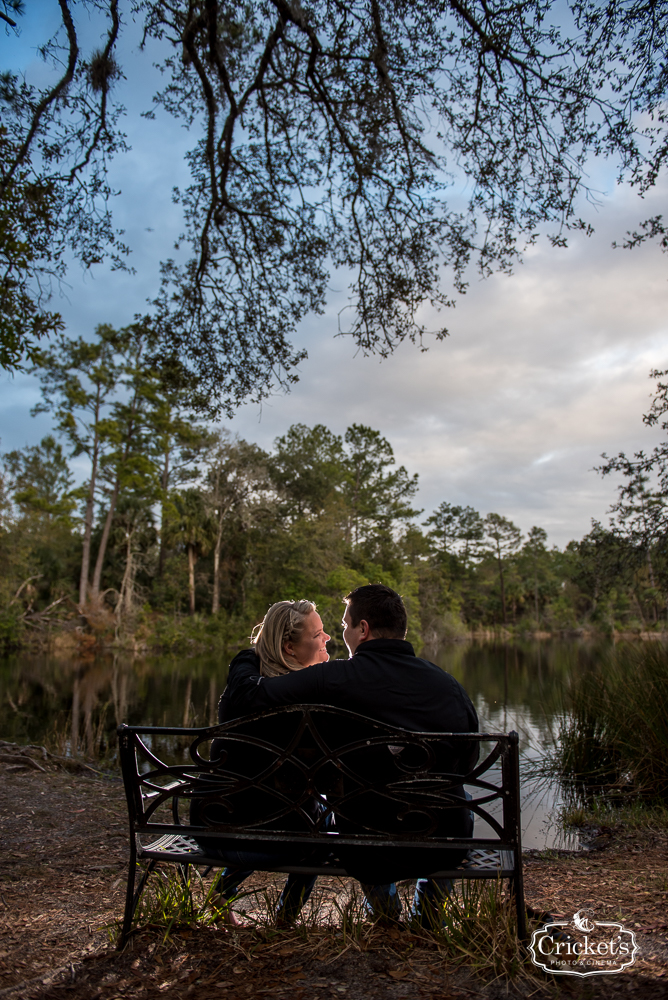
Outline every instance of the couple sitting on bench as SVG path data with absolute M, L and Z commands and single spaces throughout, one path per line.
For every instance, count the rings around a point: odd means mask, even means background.
M 344 599 L 343 638 L 351 657 L 330 661 L 326 646 L 328 638 L 314 604 L 308 601 L 281 601 L 270 608 L 254 639 L 254 649 L 242 651 L 231 662 L 227 686 L 219 702 L 219 723 L 224 723 L 265 710 L 291 705 L 326 705 L 346 709 L 390 725 L 416 732 L 478 732 L 478 720 L 474 707 L 460 684 L 436 665 L 415 655 L 412 645 L 406 641 L 407 614 L 401 597 L 388 587 L 376 584 L 356 588 Z M 401 869 L 415 869 L 415 857 L 406 858 L 406 849 L 395 847 L 378 850 L 363 848 L 344 859 L 346 870 L 360 880 L 370 913 L 377 918 L 398 919 L 401 909 L 395 882 L 404 877 Z M 216 883 L 217 904 L 228 904 L 238 894 L 239 886 L 256 867 L 298 865 L 309 858 L 266 846 L 264 850 L 219 851 L 226 867 Z M 450 879 L 418 878 L 411 917 L 435 919 L 450 891 Z M 312 890 L 317 876 L 290 874 L 278 903 L 277 922 L 285 924 L 293 922 Z M 474 819 L 469 809 L 452 809 L 450 837 L 472 837 Z M 465 742 L 465 751 L 448 768 L 452 774 L 467 774 L 477 763 L 478 743 Z M 437 871 L 456 867 L 466 855 L 462 850 L 439 851 Z M 436 856 L 426 851 L 425 866 Z M 458 793 L 462 798 L 467 794 L 460 786 Z M 228 910 L 230 922 L 236 922 L 232 912 Z

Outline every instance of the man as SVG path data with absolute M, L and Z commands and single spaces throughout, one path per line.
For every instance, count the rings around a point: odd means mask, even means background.
M 343 637 L 351 658 L 315 664 L 306 669 L 278 677 L 261 677 L 253 651 L 243 651 L 232 661 L 226 694 L 235 715 L 244 715 L 290 704 L 325 704 L 356 712 L 396 727 L 418 732 L 474 732 L 478 730 L 477 714 L 466 692 L 454 678 L 429 661 L 416 656 L 412 645 L 406 641 L 407 613 L 400 595 L 384 585 L 374 584 L 357 588 L 345 597 L 346 609 L 343 619 Z M 396 917 L 401 909 L 394 884 L 372 885 L 355 871 L 360 878 L 372 911 Z M 415 912 L 419 916 L 436 905 L 449 890 L 449 884 L 438 884 L 436 880 L 420 879 L 417 886 Z M 456 773 L 467 773 L 477 761 L 477 743 L 470 743 L 466 759 L 459 761 Z M 454 835 L 468 836 L 472 834 L 472 819 L 467 810 Z

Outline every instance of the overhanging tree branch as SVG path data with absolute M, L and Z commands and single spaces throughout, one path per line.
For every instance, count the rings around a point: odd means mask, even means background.
M 143 23 L 144 39 L 162 47 L 166 86 L 155 98 L 170 116 L 183 120 L 196 137 L 188 158 L 193 180 L 177 197 L 184 211 L 184 240 L 190 257 L 163 262 L 161 291 L 155 296 L 156 361 L 179 360 L 198 380 L 213 409 L 230 410 L 245 398 L 262 399 L 275 385 L 290 386 L 305 352 L 292 349 L 291 338 L 306 314 L 323 311 L 331 270 L 342 269 L 349 282 L 349 334 L 363 351 L 387 355 L 406 338 L 424 347 L 428 332 L 441 339 L 448 332 L 437 314 L 467 289 L 466 270 L 474 261 L 483 276 L 498 268 L 509 273 L 541 229 L 549 225 L 552 243 L 564 245 L 569 228 L 589 229 L 577 214 L 579 196 L 591 197 L 584 170 L 590 156 L 615 156 L 621 175 L 643 192 L 657 182 L 668 154 L 665 106 L 667 82 L 662 41 L 668 33 L 668 2 L 573 0 L 558 12 L 548 0 L 527 0 L 509 5 L 489 0 L 306 0 L 246 0 L 242 6 L 225 0 L 133 0 L 133 15 Z M 79 137 L 79 206 L 104 187 L 105 160 L 115 149 L 104 87 L 92 113 L 93 127 Z M 73 187 L 58 189 L 71 218 L 81 220 L 79 252 L 87 264 L 100 257 L 100 234 L 115 238 L 104 212 L 96 229 L 76 214 Z M 50 109 L 30 132 L 35 101 L 23 109 L 25 127 L 15 148 L 33 147 L 53 118 Z M 103 59 L 111 60 L 121 28 L 114 0 L 105 0 L 110 23 Z M 660 219 L 629 235 L 628 245 L 666 236 Z M 86 79 L 81 63 L 67 86 L 68 101 L 83 97 Z M 471 192 L 468 203 L 447 200 L 453 177 Z M 72 141 L 76 128 L 60 129 Z

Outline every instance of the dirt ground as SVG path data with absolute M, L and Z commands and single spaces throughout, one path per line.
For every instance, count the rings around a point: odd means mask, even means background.
M 330 928 L 315 929 L 306 939 L 294 931 L 229 930 L 213 926 L 178 930 L 165 938 L 165 929 L 147 927 L 135 935 L 121 954 L 113 946 L 114 925 L 123 912 L 128 847 L 126 808 L 121 780 L 85 773 L 71 774 L 44 765 L 45 771 L 0 762 L 3 793 L 0 805 L 0 998 L 20 999 L 70 997 L 74 1000 L 103 1000 L 210 997 L 370 1000 L 410 1000 L 418 997 L 449 998 L 554 997 L 600 998 L 617 997 L 668 998 L 668 835 L 664 832 L 634 834 L 603 831 L 591 852 L 526 854 L 526 898 L 532 906 L 569 919 L 578 908 L 593 907 L 597 921 L 613 917 L 635 931 L 641 952 L 633 967 L 617 975 L 598 975 L 583 979 L 539 973 L 531 967 L 517 977 L 493 979 L 452 960 L 406 930 L 374 930 L 363 952 L 345 942 Z

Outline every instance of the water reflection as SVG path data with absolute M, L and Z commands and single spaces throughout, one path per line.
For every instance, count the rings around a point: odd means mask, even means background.
M 161 726 L 199 726 L 215 724 L 217 702 L 226 682 L 227 660 L 215 655 L 183 659 L 163 657 L 132 658 L 116 654 L 99 657 L 14 656 L 0 660 L 0 733 L 4 739 L 32 743 L 56 742 L 64 753 L 90 755 L 98 751 L 113 753 L 116 726 L 121 722 Z M 507 643 L 463 643 L 427 655 L 462 682 L 476 705 L 482 729 L 491 732 L 518 731 L 524 772 L 552 740 L 555 721 L 562 710 L 562 691 L 571 673 L 582 669 L 601 654 L 605 646 L 582 641 Z M 556 827 L 556 812 L 560 806 L 559 790 L 543 782 L 523 780 L 524 845 L 528 847 L 573 846 Z M 180 759 L 184 750 L 168 737 L 159 737 L 154 744 L 155 751 Z
M 563 832 L 558 825 L 560 807 L 564 804 L 558 785 L 531 776 L 531 765 L 553 744 L 558 720 L 564 710 L 564 690 L 572 673 L 584 670 L 610 647 L 606 642 L 593 643 L 582 640 L 565 641 L 469 644 L 446 648 L 432 658 L 460 681 L 470 694 L 479 715 L 481 730 L 491 732 L 517 731 L 520 737 L 522 791 L 523 845 L 534 848 L 554 847 L 570 849 L 578 846 L 577 837 Z
M 70 658 L 20 655 L 0 660 L 0 732 L 5 739 L 41 743 L 54 740 L 66 753 L 74 755 L 113 751 L 116 727 L 120 722 L 161 726 L 193 726 L 215 724 L 217 717 L 217 700 L 226 683 L 227 662 L 210 656 L 190 659 L 158 658 L 135 659 L 117 654 L 92 658 Z

